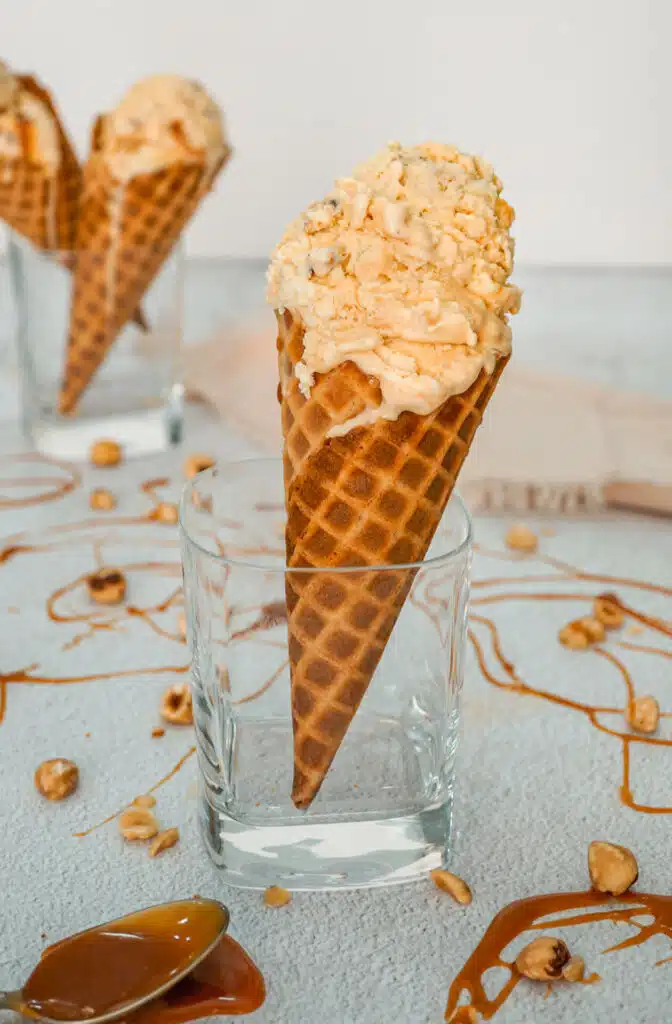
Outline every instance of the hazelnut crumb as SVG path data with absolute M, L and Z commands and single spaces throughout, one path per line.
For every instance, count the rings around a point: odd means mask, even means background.
M 119 815 L 118 824 L 119 832 L 125 840 L 130 842 L 147 840 L 156 836 L 159 830 L 158 825 L 154 816 L 149 809 L 131 806 Z
M 179 517 L 178 508 L 176 504 L 162 501 L 157 504 L 149 513 L 149 518 L 167 525 L 174 525 L 178 523 Z
M 562 978 L 568 982 L 575 983 L 583 981 L 585 973 L 585 963 L 583 958 L 579 956 L 572 956 L 562 970 Z
M 660 713 L 659 702 L 652 696 L 648 695 L 635 698 L 629 705 L 626 714 L 626 720 L 633 730 L 647 734 L 655 733 L 659 725 Z
M 46 932 L 42 932 L 40 933 L 40 937 L 42 940 L 46 940 L 47 938 L 47 934 Z
M 177 827 L 172 827 L 159 832 L 150 844 L 148 851 L 151 858 L 155 857 L 175 845 L 179 839 L 179 831 Z
M 561 977 L 563 969 L 570 960 L 569 949 L 561 939 L 543 936 L 535 939 L 522 949 L 515 961 L 516 967 L 522 975 L 532 980 L 543 981 L 550 981 Z
M 156 804 L 156 798 L 151 794 L 143 794 L 134 799 L 132 806 L 143 808 L 153 808 Z
M 505 537 L 505 542 L 508 548 L 515 551 L 531 553 L 537 550 L 538 546 L 538 537 L 529 527 L 523 524 L 516 524 L 509 529 Z
M 430 872 L 430 876 L 436 887 L 442 891 L 447 893 L 458 903 L 462 905 L 469 905 L 472 901 L 472 893 L 468 884 L 456 875 L 448 871 L 440 869 L 435 869 Z
M 37 768 L 34 778 L 35 785 L 39 793 L 50 801 L 60 801 L 72 795 L 78 787 L 79 781 L 79 769 L 75 763 L 62 757 L 43 761 Z
M 96 467 L 109 467 L 118 465 L 122 459 L 122 450 L 120 445 L 116 441 L 108 439 L 101 439 L 92 445 L 89 452 L 91 464 Z
M 213 467 L 215 461 L 208 455 L 199 453 L 189 456 L 184 463 L 183 471 L 185 476 L 190 479 L 199 473 Z
M 631 623 L 628 627 L 626 631 L 627 634 L 633 636 L 641 635 L 644 631 L 643 627 L 635 623 Z
M 625 616 L 618 598 L 615 594 L 604 593 L 595 597 L 593 605 L 593 611 L 594 617 L 604 625 L 608 629 L 614 629 L 618 628 L 623 624 Z
M 84 733 L 85 738 L 90 738 L 91 736 L 91 732 L 89 731 L 90 732 L 85 732 L 85 735 Z
M 638 865 L 634 854 L 626 847 L 602 841 L 592 841 L 588 849 L 588 864 L 592 887 L 599 892 L 615 896 L 623 895 L 638 879 Z
M 126 581 L 120 570 L 103 568 L 91 574 L 87 579 L 87 588 L 91 599 L 100 604 L 110 605 L 122 603 L 126 595 Z
M 284 906 L 290 903 L 292 899 L 292 894 L 287 890 L 279 886 L 269 886 L 264 892 L 264 905 L 275 908 Z
M 176 725 L 191 725 L 193 721 L 193 710 L 191 690 L 188 684 L 181 683 L 169 686 L 162 696 L 160 710 L 161 715 L 166 721 Z
M 154 727 L 151 732 L 151 738 L 162 738 L 165 734 L 165 729 L 161 727 Z
M 184 641 L 186 640 L 186 617 L 184 612 L 180 612 L 178 616 L 177 623 L 177 628 L 180 639 Z
M 89 498 L 89 505 L 92 510 L 110 511 L 115 509 L 117 503 L 115 497 L 109 490 L 102 488 L 97 488 L 91 491 Z

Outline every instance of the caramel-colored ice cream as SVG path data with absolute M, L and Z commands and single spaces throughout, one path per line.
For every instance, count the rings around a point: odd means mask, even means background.
M 23 160 L 42 165 L 51 173 L 56 174 L 61 160 L 61 147 L 57 123 L 51 110 L 41 99 L 27 91 L 4 63 L 0 61 L 0 159 L 6 161 Z
M 150 173 L 181 163 L 201 163 L 214 169 L 228 149 L 221 111 L 200 83 L 173 75 L 157 75 L 144 80 L 132 87 L 116 109 L 102 119 L 102 152 L 115 177 L 122 182 L 139 175 Z
M 519 311 L 520 290 L 508 283 L 513 264 L 513 241 L 509 231 L 515 212 L 501 197 L 502 186 L 489 163 L 445 145 L 427 143 L 410 149 L 393 142 L 372 160 L 356 169 L 351 178 L 340 179 L 324 201 L 311 205 L 289 228 L 273 255 L 268 274 L 268 300 L 277 309 L 289 309 L 305 326 L 303 358 L 295 370 L 303 393 L 308 397 L 315 376 L 349 360 L 380 383 L 382 404 L 332 431 L 339 434 L 378 418 L 395 419 L 405 410 L 424 415 L 436 410 L 449 396 L 467 391 L 482 369 L 492 370 L 498 356 L 508 354 L 512 345 L 507 315 Z

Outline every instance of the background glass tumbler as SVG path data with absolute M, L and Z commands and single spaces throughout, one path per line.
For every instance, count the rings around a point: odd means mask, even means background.
M 407 881 L 447 863 L 450 854 L 454 777 L 471 555 L 471 527 L 467 512 L 457 495 L 451 499 L 425 561 L 414 565 L 320 570 L 288 570 L 285 563 L 283 474 L 281 460 L 253 460 L 218 466 L 197 476 L 186 487 L 180 507 L 186 614 L 193 661 L 192 679 L 200 774 L 200 822 L 207 849 L 228 883 L 251 888 L 279 884 L 295 890 L 380 885 Z M 365 648 L 377 616 L 386 615 L 385 605 L 372 607 L 367 628 L 361 635 L 344 620 L 348 595 L 364 592 L 374 578 L 383 593 L 403 579 L 410 590 L 363 699 L 314 801 L 303 811 L 292 804 L 293 733 L 285 585 L 289 579 L 299 588 L 317 579 L 319 593 L 329 593 L 328 607 L 315 609 L 310 622 L 321 624 L 323 632 L 303 641 L 305 657 L 319 656 L 319 647 L 344 628 L 351 635 L 350 648 Z
M 93 441 L 110 437 L 122 444 L 126 455 L 148 454 L 163 450 L 182 439 L 182 386 L 180 382 L 180 358 L 183 312 L 183 252 L 179 242 L 141 297 L 141 302 L 106 350 L 102 360 L 73 410 L 63 415 L 58 408 L 73 317 L 74 276 L 71 269 L 78 260 L 80 272 L 91 271 L 91 278 L 100 278 L 100 256 L 83 250 L 76 253 L 39 251 L 23 238 L 10 236 L 9 262 L 17 313 L 17 336 L 24 429 L 37 449 L 48 455 L 76 459 L 85 458 Z M 112 297 L 118 290 L 117 276 L 124 273 L 122 265 L 137 268 L 147 264 L 147 253 L 124 247 L 120 266 L 111 262 L 105 273 L 105 284 L 87 296 L 82 322 L 94 325 L 104 339 L 107 329 L 106 317 L 114 316 Z

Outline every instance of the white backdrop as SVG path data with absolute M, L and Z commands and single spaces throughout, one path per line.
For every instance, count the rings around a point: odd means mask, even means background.
M 430 137 L 485 154 L 495 165 L 518 212 L 519 259 L 529 263 L 672 263 L 672 127 L 670 122 L 672 10 L 671 0 L 487 0 L 468 4 L 460 0 L 133 0 L 0 0 L 1 55 L 18 69 L 33 70 L 53 88 L 79 146 L 83 147 L 93 114 L 115 103 L 129 83 L 151 72 L 174 71 L 202 78 L 224 107 L 236 154 L 217 191 L 191 227 L 190 250 L 200 255 L 265 255 L 289 220 L 309 200 L 320 197 L 336 175 L 344 174 L 388 139 L 417 142 Z

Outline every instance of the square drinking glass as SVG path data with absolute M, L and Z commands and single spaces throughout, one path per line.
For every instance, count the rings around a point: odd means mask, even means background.
M 73 459 L 85 459 L 92 443 L 101 438 L 112 438 L 122 445 L 126 455 L 145 455 L 161 451 L 181 440 L 183 392 L 180 376 L 180 357 L 182 340 L 184 256 L 179 242 L 149 285 L 136 312 L 115 338 L 73 412 L 63 416 L 58 407 L 70 332 L 74 276 L 71 269 L 78 262 L 83 271 L 101 257 L 83 250 L 79 252 L 42 252 L 19 236 L 10 236 L 9 265 L 17 312 L 17 337 L 24 430 L 37 449 L 47 455 Z M 123 259 L 136 267 L 147 264 L 147 253 L 124 247 Z M 110 296 L 114 293 L 117 268 L 111 264 L 109 276 Z M 104 318 L 106 296 L 97 296 L 100 304 L 94 315 Z
M 281 460 L 254 460 L 221 465 L 195 477 L 185 488 L 180 511 L 185 595 L 200 776 L 200 825 L 208 852 L 229 884 L 260 889 L 275 883 L 294 890 L 384 885 L 411 880 L 448 863 L 450 857 L 454 777 L 472 547 L 470 517 L 457 495 L 451 498 L 424 562 L 409 565 L 324 569 L 289 569 L 285 562 L 283 473 Z M 304 643 L 303 657 L 327 649 L 331 635 L 348 627 L 355 643 L 365 645 L 365 635 L 345 622 L 345 604 L 338 605 L 338 595 L 366 594 L 374 578 L 384 595 L 387 584 L 408 586 L 408 595 L 365 694 L 316 797 L 306 811 L 292 804 L 293 733 L 286 596 L 287 581 L 299 588 L 317 582 L 316 593 L 330 593 L 329 608 L 318 609 L 311 621 L 321 623 L 322 631 Z M 385 615 L 384 604 L 371 614 Z

